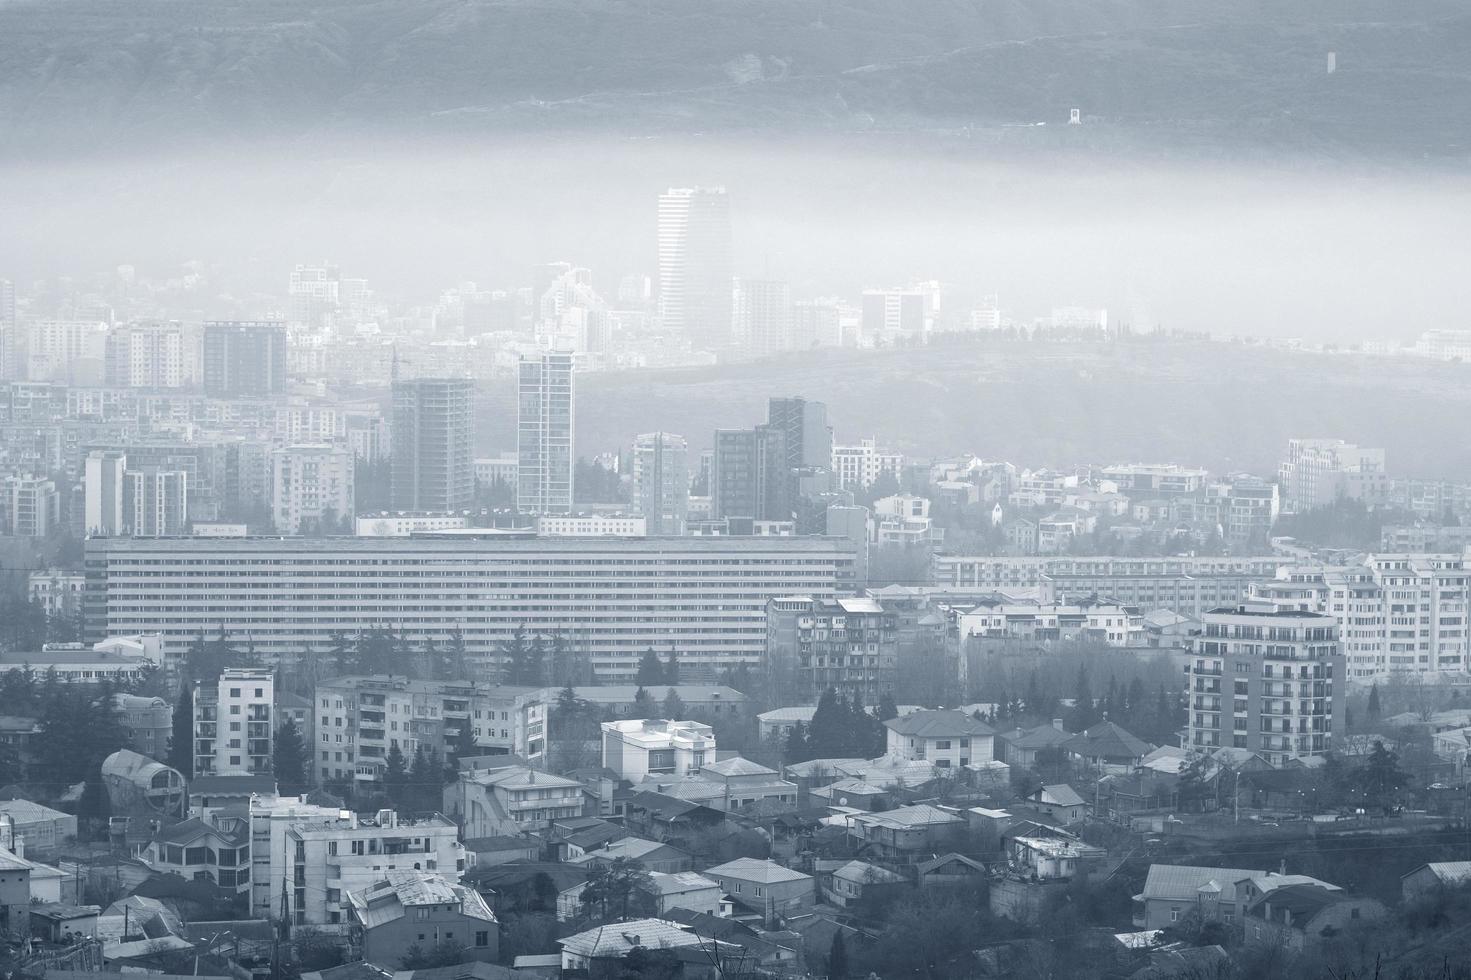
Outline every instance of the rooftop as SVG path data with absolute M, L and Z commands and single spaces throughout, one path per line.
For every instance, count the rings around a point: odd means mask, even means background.
M 918 711 L 885 721 L 885 726 L 898 734 L 912 737 L 937 738 L 993 735 L 995 730 L 987 724 L 957 710 Z
M 743 880 L 764 883 L 811 880 L 810 876 L 790 869 L 771 861 L 752 858 L 741 858 L 707 869 L 704 873 L 709 876 L 726 876 Z
M 648 949 L 669 948 L 696 945 L 702 942 L 700 938 L 674 923 L 660 919 L 640 919 L 601 926 L 557 940 L 566 952 L 589 959 L 600 958 L 621 958 L 636 946 Z

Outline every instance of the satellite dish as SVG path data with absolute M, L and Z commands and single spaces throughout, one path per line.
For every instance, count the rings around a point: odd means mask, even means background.
M 848 797 L 839 797 L 839 804 L 844 806 L 848 805 Z

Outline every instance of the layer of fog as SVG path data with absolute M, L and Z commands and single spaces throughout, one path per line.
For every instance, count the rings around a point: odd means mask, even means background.
M 654 272 L 654 197 L 666 185 L 723 183 L 733 196 L 738 274 L 789 279 L 795 295 L 855 294 L 864 287 L 935 278 L 953 285 L 957 304 L 990 292 L 1021 320 L 1067 305 L 1108 306 L 1114 319 L 1181 329 L 1331 341 L 1412 337 L 1425 328 L 1466 328 L 1471 299 L 1471 179 L 1415 174 L 1101 163 L 1075 159 L 989 161 L 982 146 L 918 150 L 897 138 L 804 149 L 770 141 L 547 139 L 485 145 L 374 144 L 326 149 L 284 145 L 160 156 L 137 146 L 106 161 L 0 169 L 5 200 L 0 275 L 25 282 L 43 276 L 87 274 L 130 262 L 141 276 L 166 277 L 193 258 L 226 272 L 214 281 L 235 293 L 281 292 L 292 264 L 331 259 L 347 274 L 366 276 L 381 293 L 408 301 L 430 300 L 441 289 L 467 279 L 491 289 L 526 284 L 533 263 L 562 259 L 589 266 L 609 294 L 625 272 Z

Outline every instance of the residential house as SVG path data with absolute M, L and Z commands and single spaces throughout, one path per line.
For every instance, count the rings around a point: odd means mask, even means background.
M 251 875 L 249 822 L 241 817 L 216 816 L 209 819 L 192 818 L 163 828 L 154 837 L 140 855 L 140 859 L 158 872 L 178 875 L 187 880 L 208 879 L 232 896 L 248 894 Z
M 571 971 L 585 971 L 590 975 L 602 965 L 621 961 L 635 948 L 654 949 L 691 947 L 703 945 L 704 940 L 674 922 L 655 918 L 626 921 L 609 926 L 600 926 L 556 940 L 562 951 L 562 969 L 564 973 Z
M 607 866 L 620 859 L 637 862 L 647 871 L 669 874 L 692 870 L 692 861 L 689 854 L 668 844 L 630 836 L 607 844 L 600 848 L 588 851 L 576 857 L 568 858 L 566 864 L 592 869 Z
M 891 793 L 886 789 L 871 785 L 861 778 L 844 778 L 827 786 L 814 789 L 809 793 L 814 802 L 823 805 L 849 807 L 854 809 L 873 812 L 889 809 L 893 802 Z
M 1062 747 L 1075 761 L 1101 772 L 1128 772 L 1140 765 L 1153 747 L 1111 721 L 1103 721 L 1069 739 Z
M 995 744 L 998 758 L 1013 767 L 1035 769 L 1037 765 L 1037 755 L 1040 751 L 1058 748 L 1072 736 L 1062 728 L 1062 720 L 1058 719 L 1049 724 L 1026 729 L 1018 728 L 997 735 Z
M 102 783 L 107 792 L 113 816 L 164 817 L 177 819 L 185 813 L 188 800 L 185 780 L 181 773 L 149 757 L 123 748 L 107 756 L 101 764 Z
M 1246 906 L 1244 919 L 1245 939 L 1248 944 L 1268 944 L 1294 952 L 1327 942 L 1368 922 L 1383 919 L 1388 913 L 1383 903 L 1371 898 L 1350 895 L 1314 884 L 1296 884 L 1273 890 L 1256 898 Z
M 8 816 L 15 838 L 24 840 L 27 853 L 32 855 L 53 852 L 70 840 L 75 839 L 77 832 L 77 819 L 74 815 L 62 812 L 28 800 L 15 799 L 0 801 L 0 815 Z
M 887 754 L 898 759 L 929 762 L 940 768 L 962 767 L 994 760 L 994 729 L 975 718 L 955 710 L 917 711 L 883 722 L 887 730 Z
M 776 800 L 783 803 L 795 803 L 797 798 L 797 784 L 782 779 L 776 771 L 741 757 L 734 757 L 705 765 L 699 771 L 700 776 L 720 786 L 723 791 L 719 810 L 737 811 L 763 800 Z
M 953 849 L 966 828 L 967 821 L 956 813 L 925 804 L 919 804 L 877 813 L 852 813 L 847 815 L 850 836 L 854 839 L 860 853 L 895 862 L 914 863 Z
M 1192 911 L 1198 911 L 1206 921 L 1221 921 L 1230 926 L 1239 925 L 1236 883 L 1265 876 L 1268 872 L 1261 870 L 1155 864 L 1150 866 L 1143 890 L 1135 898 L 1134 925 L 1144 929 L 1161 929 L 1180 921 Z
M 676 873 L 650 873 L 648 889 L 654 898 L 656 910 L 661 917 L 677 909 L 720 916 L 723 903 L 723 891 L 719 882 L 700 873 L 685 871 Z
M 161 697 L 148 697 L 123 693 L 113 695 L 113 700 L 123 726 L 128 731 L 130 748 L 143 756 L 158 759 L 166 757 L 172 733 L 172 706 Z
M 918 863 L 915 867 L 917 884 L 922 888 L 927 887 L 964 885 L 976 883 L 989 877 L 989 869 L 981 862 L 957 853 L 952 852 Z
M 603 766 L 615 772 L 622 779 L 637 780 L 649 774 L 683 776 L 696 772 L 716 759 L 716 740 L 711 726 L 691 721 L 654 719 L 629 719 L 602 723 Z
M 863 861 L 853 860 L 844 863 L 823 878 L 821 891 L 824 900 L 841 907 L 851 906 L 886 890 L 891 890 L 908 882 L 905 877 L 889 870 Z
M 1178 789 L 1181 777 L 1151 770 L 1141 770 L 1133 773 L 1105 776 L 1098 784 L 1098 793 L 1101 812 L 1097 814 L 1116 820 L 1123 820 L 1134 814 L 1178 810 Z
M 760 915 L 768 921 L 778 917 L 787 918 L 810 911 L 816 902 L 816 883 L 814 877 L 787 868 L 772 861 L 749 858 L 741 858 L 704 870 L 704 875 L 715 880 L 726 894 L 737 904 Z
M 469 838 L 501 836 L 544 830 L 555 820 L 583 815 L 584 806 L 583 785 L 577 781 L 539 771 L 528 766 L 511 764 L 501 768 L 461 771 L 455 782 L 444 787 L 443 796 L 447 814 L 461 823 L 464 835 Z
M 671 797 L 660 793 L 644 791 L 636 793 L 629 799 L 626 809 L 626 825 L 629 830 L 648 839 L 680 844 L 703 832 L 723 825 L 726 819 L 724 812 L 711 807 Z
M 82 906 L 57 903 L 40 903 L 32 906 L 30 913 L 31 934 L 33 939 L 46 943 L 71 946 L 84 938 L 97 938 L 97 923 L 102 907 L 94 905 Z
M 515 835 L 490 836 L 489 837 L 469 838 L 464 841 L 466 851 L 474 856 L 475 866 L 488 866 L 519 861 L 535 861 L 541 852 L 541 843 L 537 838 Z
M 1454 861 L 1426 863 L 1401 877 L 1402 896 L 1405 902 L 1410 902 L 1444 889 L 1461 887 L 1471 883 L 1471 861 Z
M 355 935 L 366 961 L 389 964 L 401 958 L 408 948 L 415 945 L 427 952 L 439 947 L 460 946 L 462 957 L 492 963 L 499 954 L 499 922 L 482 897 L 473 889 L 428 872 L 397 869 L 363 890 L 348 892 Z
M 1072 787 L 1066 784 L 1043 785 L 1026 799 L 1041 813 L 1058 820 L 1065 825 L 1078 822 L 1088 815 L 1089 805 Z

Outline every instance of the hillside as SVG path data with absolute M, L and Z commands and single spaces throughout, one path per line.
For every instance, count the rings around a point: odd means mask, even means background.
M 1471 416 L 1471 366 L 1397 359 L 1290 353 L 1225 345 L 1140 344 L 1100 348 L 1021 344 L 868 353 L 833 351 L 717 370 L 579 376 L 577 419 L 578 453 L 584 456 L 629 445 L 634 434 L 663 427 L 687 435 L 694 447 L 707 447 L 714 428 L 747 426 L 763 419 L 767 396 L 797 394 L 826 401 L 838 439 L 854 441 L 869 435 L 917 457 L 973 452 L 1026 465 L 1163 460 L 1272 475 L 1288 437 L 1329 436 L 1387 448 L 1393 474 L 1428 478 L 1471 479 L 1471 446 L 1464 437 L 1464 421 Z M 480 433 L 483 449 L 514 447 L 514 402 L 509 384 L 488 390 Z
M 950 130 L 977 127 L 1001 141 L 1184 151 L 1247 147 L 1415 158 L 1466 153 L 1466 133 L 1449 123 L 1471 111 L 1471 15 L 1455 0 L 924 0 L 714 0 L 300 0 L 0 0 L 0 151 L 10 153 L 54 140 L 66 145 L 132 138 L 286 135 L 362 129 L 490 132 L 596 128 L 635 133 L 725 130 Z M 1074 106 L 1098 120 L 1070 133 L 1032 131 L 1036 122 L 1062 123 Z M 1338 52 L 1339 73 L 1327 77 L 1323 64 L 1328 50 Z

